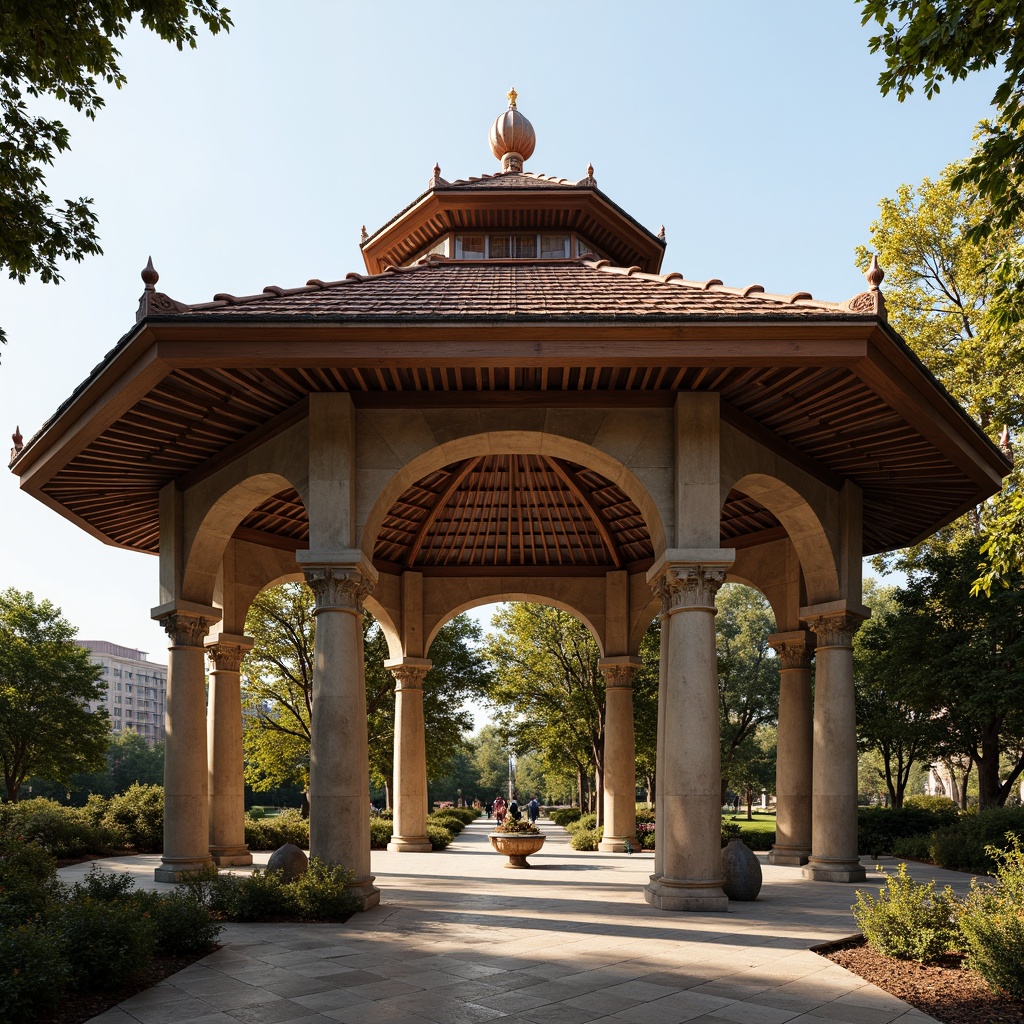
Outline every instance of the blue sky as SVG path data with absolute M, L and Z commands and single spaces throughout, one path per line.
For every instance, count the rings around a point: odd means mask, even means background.
M 840 301 L 863 289 L 852 251 L 867 241 L 879 199 L 967 154 L 975 122 L 987 114 L 996 79 L 990 74 L 947 86 L 936 100 L 880 98 L 876 83 L 883 59 L 870 53 L 858 6 L 845 0 L 614 3 L 522 0 L 518 5 L 248 0 L 234 9 L 235 29 L 183 54 L 142 31 L 131 31 L 121 46 L 128 82 L 94 122 L 67 115 L 73 147 L 48 174 L 51 195 L 94 198 L 105 255 L 71 267 L 61 287 L 0 282 L 0 319 L 11 341 L 0 353 L 0 429 L 31 435 L 133 324 L 145 259 L 152 254 L 163 291 L 186 302 L 205 301 L 218 291 L 245 294 L 363 269 L 357 245 L 361 225 L 378 228 L 424 189 L 436 159 L 449 180 L 498 170 L 486 133 L 513 84 L 539 141 L 526 169 L 577 180 L 592 161 L 600 188 L 649 229 L 665 224 L 669 245 L 664 269 L 787 293 L 799 290 Z M 167 638 L 147 617 L 158 596 L 156 559 L 106 547 L 17 490 L 15 477 L 0 478 L 0 585 L 29 589 L 58 603 L 83 636 L 143 648 L 162 661 Z

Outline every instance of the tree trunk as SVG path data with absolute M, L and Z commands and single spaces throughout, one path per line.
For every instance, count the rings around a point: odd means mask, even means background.
M 600 827 L 604 825 L 603 773 L 603 768 L 600 764 L 595 767 L 595 786 L 596 806 L 595 808 L 597 816 L 596 821 L 596 827 Z
M 1002 789 L 999 776 L 999 722 L 990 722 L 982 729 L 980 751 L 974 751 L 974 759 L 978 769 L 979 781 L 979 809 L 1001 806 Z
M 748 785 L 745 792 L 746 800 L 746 817 L 749 822 L 753 820 L 752 812 L 753 788 L 749 785 Z
M 655 776 L 648 774 L 645 777 L 645 781 L 647 802 L 650 806 L 654 806 L 656 796 L 655 783 Z

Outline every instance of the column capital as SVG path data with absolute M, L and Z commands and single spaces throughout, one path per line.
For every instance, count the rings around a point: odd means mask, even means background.
M 222 619 L 222 611 L 216 607 L 178 600 L 151 609 L 151 617 L 159 622 L 169 636 L 172 647 L 190 647 L 202 649 L 204 640 L 210 627 Z
M 213 664 L 215 671 L 239 672 L 242 661 L 247 652 L 252 649 L 254 642 L 252 637 L 221 633 L 207 639 L 205 646 L 207 655 Z
M 776 651 L 782 669 L 798 669 L 809 670 L 815 650 L 816 638 L 810 630 L 795 630 L 768 635 L 767 640 L 768 644 Z
M 613 656 L 599 659 L 598 664 L 598 669 L 604 677 L 606 688 L 630 688 L 635 674 L 644 665 L 641 658 L 630 656 Z
M 661 598 L 663 614 L 688 609 L 715 609 L 715 594 L 726 581 L 728 569 L 731 563 L 717 562 L 696 563 L 663 563 L 660 567 L 660 574 L 652 578 L 649 572 L 648 577 L 655 595 Z
M 297 551 L 296 558 L 302 568 L 306 582 L 313 592 L 315 600 L 315 614 L 328 610 L 344 611 L 362 616 L 364 599 L 372 592 L 378 577 L 377 572 L 359 552 L 344 552 L 332 553 L 332 558 L 324 558 L 322 553 Z M 349 560 L 334 560 L 334 555 L 358 556 Z
M 389 659 L 384 662 L 384 667 L 391 672 L 396 681 L 396 690 L 422 690 L 424 678 L 433 665 L 431 659 L 405 657 L 396 659 Z
M 870 614 L 870 610 L 858 605 L 852 605 L 843 600 L 801 609 L 800 619 L 817 635 L 817 650 L 834 647 L 843 648 L 851 648 L 854 635 Z

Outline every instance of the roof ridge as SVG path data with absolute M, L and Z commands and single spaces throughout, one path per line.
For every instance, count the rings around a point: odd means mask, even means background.
M 577 183 L 568 179 L 548 175 L 538 172 L 521 170 L 523 171 L 503 171 L 487 173 L 477 176 L 472 176 L 453 180 L 445 183 L 449 186 L 469 184 L 484 181 L 510 177 L 524 177 L 536 180 L 575 186 Z

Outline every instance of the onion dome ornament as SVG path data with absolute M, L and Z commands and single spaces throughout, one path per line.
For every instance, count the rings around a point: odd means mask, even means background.
M 536 143 L 535 131 L 529 120 L 516 107 L 517 94 L 513 87 L 507 95 L 509 102 L 509 108 L 495 120 L 490 129 L 489 138 L 491 149 L 495 157 L 501 161 L 503 172 L 521 172 L 525 161 L 533 154 Z

